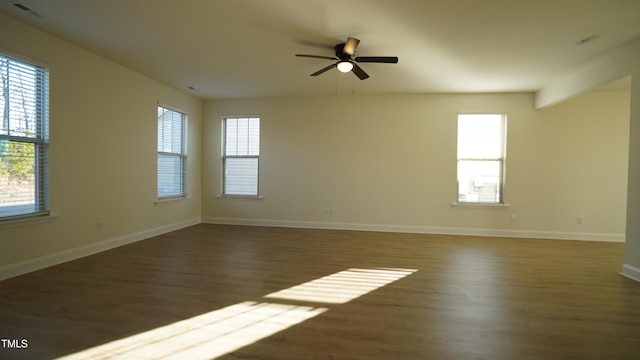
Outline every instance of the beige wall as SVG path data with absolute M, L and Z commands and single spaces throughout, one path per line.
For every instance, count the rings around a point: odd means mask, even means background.
M 629 122 L 629 91 L 614 92 L 592 92 L 543 110 L 534 110 L 532 94 L 418 95 L 350 95 L 209 101 L 205 104 L 203 130 L 203 220 L 209 222 L 433 232 L 618 240 L 624 240 L 625 225 Z M 508 150 L 506 200 L 511 206 L 504 208 L 451 207 L 456 195 L 456 116 L 458 112 L 499 112 L 508 114 Z M 256 114 L 262 117 L 260 191 L 263 199 L 242 199 L 220 198 L 220 124 L 222 116 Z M 334 215 L 324 215 L 325 208 L 334 208 Z M 579 216 L 584 218 L 584 224 L 576 224 Z M 516 222 L 510 222 L 510 214 L 516 215 Z
M 625 251 L 625 264 L 623 268 L 623 274 L 640 282 L 640 63 L 636 63 L 632 80 L 631 120 L 630 133 L 630 145 L 629 152 L 630 156 L 629 167 L 629 188 L 627 204 L 627 227 L 626 231 L 627 239 Z M 638 53 L 640 56 L 640 48 Z
M 559 78 L 536 93 L 536 107 L 543 107 L 558 103 L 608 82 L 617 80 L 629 76 L 633 77 L 630 95 L 630 116 L 628 177 L 626 223 L 625 237 L 626 241 L 625 259 L 621 274 L 640 282 L 640 220 L 640 156 L 640 87 L 640 38 L 631 42 L 593 59 L 593 60 L 576 68 Z
M 0 50 L 44 63 L 50 70 L 50 179 L 51 209 L 55 217 L 49 222 L 35 224 L 26 223 L 15 226 L 0 225 L 0 270 L 37 259 L 42 260 L 41 265 L 66 258 L 46 258 L 80 248 L 84 249 L 71 256 L 93 251 L 92 245 L 107 241 L 113 244 L 140 237 L 171 225 L 178 225 L 200 220 L 200 135 L 202 102 L 198 99 L 129 70 L 45 33 L 0 14 Z M 156 136 L 157 118 L 156 109 L 158 102 L 177 107 L 189 114 L 189 149 L 188 200 L 155 205 L 156 183 Z M 97 220 L 103 221 L 103 231 L 97 231 Z

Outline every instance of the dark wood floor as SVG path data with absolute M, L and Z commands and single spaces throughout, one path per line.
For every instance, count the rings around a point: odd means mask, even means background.
M 26 275 L 0 282 L 0 339 L 27 339 L 28 347 L 21 349 L 0 349 L 0 358 L 49 359 L 58 357 L 156 359 L 165 358 L 284 359 L 640 359 L 640 283 L 619 276 L 625 245 L 618 243 L 489 238 L 411 234 L 208 225 L 202 224 Z M 284 290 L 307 298 L 269 296 Z M 346 301 L 330 301 L 341 292 L 352 297 Z M 317 289 L 316 298 L 296 285 Z

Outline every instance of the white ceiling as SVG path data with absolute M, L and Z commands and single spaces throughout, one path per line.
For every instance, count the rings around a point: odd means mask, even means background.
M 0 11 L 29 23 L 150 77 L 203 98 L 257 97 L 301 94 L 376 93 L 526 92 L 539 90 L 559 76 L 593 58 L 640 37 L 640 0 L 243 0 L 0 0 Z M 349 36 L 359 38 L 361 42 L 357 50 L 359 56 L 399 56 L 399 64 L 360 64 L 372 77 L 362 81 L 351 74 L 342 74 L 334 70 L 317 77 L 309 77 L 312 72 L 331 64 L 330 60 L 294 57 L 298 53 L 333 56 L 333 46 Z M 32 10 L 27 13 L 14 6 L 16 2 Z M 576 42 L 586 38 L 594 39 L 581 45 Z

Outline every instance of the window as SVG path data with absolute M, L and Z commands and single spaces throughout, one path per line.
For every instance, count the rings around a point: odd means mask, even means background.
M 48 97 L 49 77 L 47 69 L 0 54 L 0 109 L 2 113 L 2 122 L 0 126 L 0 220 L 9 220 L 19 218 L 49 214 L 48 165 Z
M 157 199 L 187 196 L 185 184 L 187 152 L 186 151 L 187 118 L 186 114 L 162 106 L 158 106 L 157 172 Z
M 458 121 L 457 174 L 458 182 L 458 203 L 475 203 L 498 204 L 503 203 L 504 176 L 506 143 L 506 114 L 458 114 Z
M 248 117 L 244 118 L 224 118 L 223 123 L 223 168 L 222 191 L 223 195 L 235 195 L 258 196 L 258 178 L 260 143 L 260 118 L 256 117 Z

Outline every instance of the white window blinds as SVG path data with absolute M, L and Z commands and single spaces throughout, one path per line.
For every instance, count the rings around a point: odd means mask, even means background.
M 0 125 L 0 221 L 23 217 L 47 215 L 49 211 L 48 156 L 48 119 L 49 75 L 47 69 L 7 56 L 0 54 L 0 111 L 2 111 L 2 121 Z
M 506 142 L 506 114 L 458 114 L 458 146 L 457 150 L 458 164 L 458 202 L 465 203 L 504 203 L 503 197 Z
M 174 197 L 182 197 L 186 196 L 185 180 L 186 176 L 186 163 L 187 155 L 186 146 L 187 124 L 187 118 L 186 114 L 158 105 L 157 162 L 157 195 L 158 199 Z
M 258 177 L 260 146 L 260 118 L 256 117 L 247 117 L 245 118 L 225 118 L 223 121 L 223 168 L 222 193 L 228 195 L 235 195 L 258 196 Z

